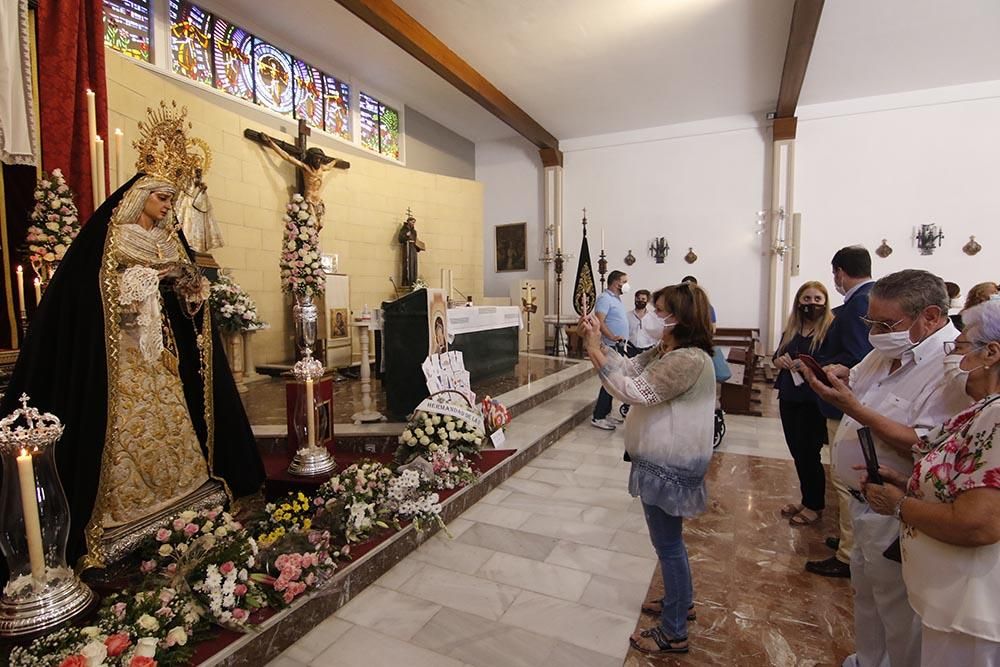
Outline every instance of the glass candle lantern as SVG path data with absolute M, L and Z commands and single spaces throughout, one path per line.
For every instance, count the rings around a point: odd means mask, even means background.
M 314 388 L 315 382 L 324 375 L 324 367 L 316 358 L 307 357 L 295 363 L 292 373 L 297 380 L 305 384 L 304 391 L 300 393 L 295 403 L 296 407 L 292 422 L 299 446 L 288 469 L 289 474 L 307 477 L 324 475 L 332 472 L 335 468 L 335 460 L 328 450 L 322 443 L 321 434 L 326 432 L 324 418 L 318 411 Z
M 62 435 L 63 426 L 57 417 L 28 406 L 28 395 L 21 396 L 22 407 L 0 421 L 0 452 L 3 458 L 3 480 L 0 489 L 0 548 L 8 564 L 9 580 L 0 597 L 0 636 L 21 636 L 53 628 L 84 610 L 93 601 L 93 593 L 79 579 L 66 562 L 66 550 L 70 521 L 69 509 L 56 466 L 54 455 L 55 444 Z

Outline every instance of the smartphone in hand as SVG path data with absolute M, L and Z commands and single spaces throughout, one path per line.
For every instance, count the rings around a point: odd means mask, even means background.
M 826 373 L 816 359 L 810 355 L 806 354 L 797 354 L 794 358 L 795 360 L 800 361 L 811 370 L 818 380 L 826 386 L 831 387 L 833 386 Z
M 884 482 L 879 473 L 879 464 L 871 431 L 869 427 L 863 427 L 857 430 L 862 452 L 866 465 L 868 482 L 881 485 Z

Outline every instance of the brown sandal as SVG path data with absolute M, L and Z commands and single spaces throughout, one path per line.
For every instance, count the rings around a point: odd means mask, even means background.
M 805 509 L 807 509 L 802 505 L 796 505 L 790 503 L 781 508 L 780 512 L 781 516 L 785 518 L 789 518 L 797 515 Z
M 820 521 L 822 517 L 822 511 L 814 511 L 815 516 L 811 519 L 803 515 L 803 512 L 807 510 L 805 507 L 802 511 L 794 515 L 789 518 L 789 524 L 793 526 L 807 526 L 812 525 Z M 813 512 L 813 510 L 809 510 L 808 511 Z
M 630 639 L 630 645 L 635 649 L 647 655 L 658 655 L 670 653 L 688 653 L 689 650 L 688 637 L 674 638 L 668 637 L 659 626 L 640 631 L 639 635 L 640 639 L 652 639 L 657 648 L 649 648 L 640 644 L 633 635 Z
M 641 608 L 642 613 L 654 616 L 659 616 L 662 612 L 662 600 L 653 600 L 644 603 Z M 694 609 L 694 605 L 688 608 L 687 621 L 692 622 L 697 620 L 697 615 Z

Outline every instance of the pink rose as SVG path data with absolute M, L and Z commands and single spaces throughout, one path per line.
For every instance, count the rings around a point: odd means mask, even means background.
M 240 608 L 235 608 L 232 613 L 234 619 L 238 620 L 242 620 L 246 619 L 249 615 L 248 611 L 244 609 Z
M 198 533 L 200 529 L 199 526 L 193 523 L 189 523 L 184 526 L 183 530 L 186 535 L 190 537 Z
M 166 566 L 166 571 L 170 574 L 174 574 L 177 568 L 177 564 L 175 563 L 171 563 Z
M 245 596 L 248 590 L 247 585 L 240 583 L 242 584 L 237 584 L 234 588 L 234 594 L 239 597 Z
M 209 510 L 206 515 L 208 519 L 214 521 L 218 515 L 218 511 L 216 510 Z
M 164 542 L 168 540 L 171 536 L 171 532 L 165 528 L 161 528 L 157 530 L 156 535 L 156 540 L 160 542 Z
M 129 663 L 128 667 L 157 667 L 157 661 L 151 657 L 141 656 L 134 656 Z
M 122 602 L 118 602 L 111 607 L 113 614 L 120 620 L 124 618 L 127 607 L 126 603 Z
M 108 637 L 105 641 L 105 644 L 109 657 L 114 657 L 119 655 L 125 651 L 131 644 L 131 643 L 128 633 L 119 633 Z
M 141 572 L 145 574 L 152 572 L 156 569 L 156 560 L 148 560 L 142 562 L 140 568 Z
M 235 564 L 231 561 L 227 561 L 220 566 L 220 573 L 224 575 L 228 575 L 230 573 L 235 569 Z
M 175 530 L 179 531 L 184 528 L 186 522 L 182 519 L 178 518 L 173 521 L 172 525 Z
M 161 603 L 165 605 L 170 603 L 174 598 L 176 594 L 172 589 L 168 589 L 164 588 L 161 592 L 159 596 Z
M 87 667 L 88 663 L 86 658 L 82 655 L 76 654 L 66 657 L 59 665 L 59 667 Z

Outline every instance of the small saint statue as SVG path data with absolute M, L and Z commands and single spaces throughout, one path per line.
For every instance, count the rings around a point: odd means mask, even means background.
M 305 138 L 308 134 L 308 128 L 300 121 L 300 132 L 296 146 L 250 129 L 244 130 L 244 136 L 271 150 L 283 160 L 295 166 L 300 177 L 302 194 L 316 220 L 318 230 L 322 230 L 322 221 L 325 210 L 325 205 L 321 197 L 324 175 L 334 169 L 349 169 L 350 163 L 335 157 L 328 156 L 318 147 L 305 148 Z
M 408 208 L 407 217 L 396 238 L 402 247 L 402 286 L 412 286 L 418 277 L 418 262 L 417 253 L 426 249 L 425 244 L 417 238 L 417 232 L 415 226 L 416 221 Z
M 198 253 L 207 253 L 213 249 L 222 247 L 224 243 L 221 232 L 212 212 L 212 206 L 207 194 L 207 185 L 202 181 L 203 173 L 202 168 L 195 168 L 195 177 L 192 187 L 179 195 L 175 207 L 175 214 L 180 224 L 185 237 L 192 249 Z

